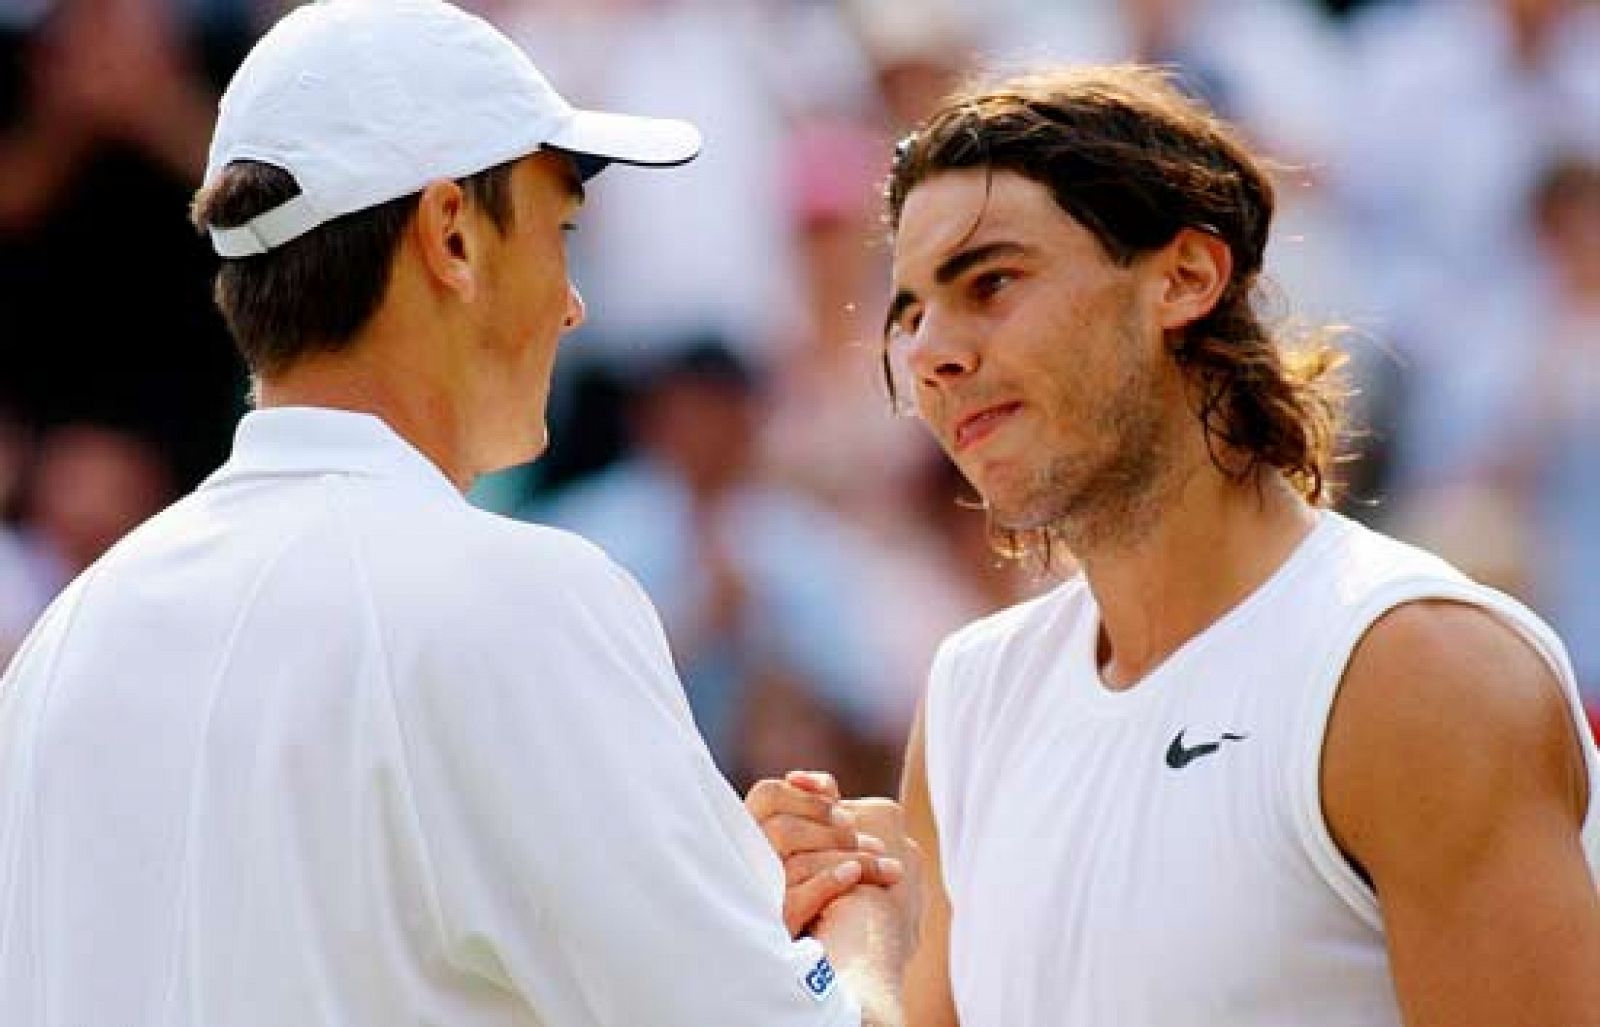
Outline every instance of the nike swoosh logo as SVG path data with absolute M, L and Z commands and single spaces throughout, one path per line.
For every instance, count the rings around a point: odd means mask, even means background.
M 1173 769 L 1183 769 L 1196 760 L 1218 752 L 1225 741 L 1242 741 L 1247 739 L 1249 735 L 1229 733 L 1223 733 L 1218 741 L 1199 744 L 1191 747 L 1185 747 L 1183 740 L 1186 729 L 1179 731 L 1172 741 L 1166 753 L 1166 764 Z

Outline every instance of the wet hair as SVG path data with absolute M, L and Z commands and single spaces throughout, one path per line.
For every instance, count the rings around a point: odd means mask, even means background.
M 917 185 L 942 172 L 973 169 L 1016 173 L 1047 188 L 1060 208 L 1093 235 L 1108 258 L 1122 266 L 1169 243 L 1185 228 L 1208 232 L 1230 247 L 1232 275 L 1211 313 L 1189 325 L 1173 343 L 1172 356 L 1188 375 L 1213 464 L 1236 481 L 1257 480 L 1261 468 L 1275 468 L 1309 501 L 1322 506 L 1332 502 L 1334 465 L 1347 389 L 1339 372 L 1345 356 L 1333 343 L 1338 328 L 1315 329 L 1293 344 L 1267 328 L 1257 307 L 1261 273 L 1275 199 L 1268 171 L 1225 122 L 1180 89 L 1168 73 L 1150 67 L 1125 65 L 1044 70 L 971 86 L 950 96 L 899 144 L 885 190 L 889 230 L 897 231 L 907 197 Z

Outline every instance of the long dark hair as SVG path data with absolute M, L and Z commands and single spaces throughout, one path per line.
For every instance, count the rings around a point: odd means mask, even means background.
M 965 89 L 950 97 L 899 145 L 885 192 L 890 230 L 897 232 L 906 197 L 917 184 L 942 171 L 977 168 L 1017 173 L 1049 188 L 1060 208 L 1091 232 L 1111 259 L 1125 266 L 1136 257 L 1166 245 L 1185 227 L 1208 231 L 1228 244 L 1233 258 L 1232 278 L 1211 313 L 1188 327 L 1172 353 L 1191 378 L 1212 461 L 1235 480 L 1252 480 L 1263 466 L 1277 469 L 1308 501 L 1323 506 L 1332 501 L 1333 468 L 1347 389 L 1339 373 L 1345 355 L 1333 344 L 1336 328 L 1316 329 L 1292 345 L 1264 327 L 1256 298 L 1275 200 L 1270 175 L 1226 123 L 1184 93 L 1158 68 L 1124 65 L 1039 71 Z

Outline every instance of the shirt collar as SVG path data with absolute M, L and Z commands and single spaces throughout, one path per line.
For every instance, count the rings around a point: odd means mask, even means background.
M 322 407 L 276 407 L 248 412 L 237 426 L 231 455 L 227 462 L 202 484 L 203 488 L 255 477 L 342 474 L 396 479 L 464 501 L 463 496 L 441 470 L 379 417 L 368 414 Z

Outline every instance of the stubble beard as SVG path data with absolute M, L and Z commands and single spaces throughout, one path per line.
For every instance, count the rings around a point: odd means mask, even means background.
M 990 508 L 995 524 L 1011 532 L 1047 536 L 1081 558 L 1090 554 L 1129 548 L 1148 536 L 1157 523 L 1173 464 L 1172 447 L 1156 374 L 1150 366 L 1130 359 L 1096 414 L 1092 430 L 1095 437 L 1113 441 L 1092 455 L 1061 454 L 1041 465 L 1023 491 L 1023 499 L 1010 509 Z M 1118 329 L 1120 352 L 1132 355 L 1139 340 L 1132 324 L 1127 320 Z

